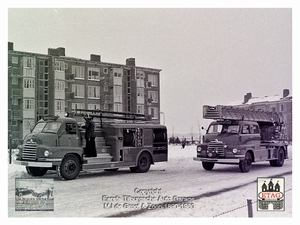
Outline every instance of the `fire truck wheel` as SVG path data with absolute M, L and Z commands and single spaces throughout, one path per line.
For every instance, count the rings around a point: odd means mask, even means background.
M 141 153 L 138 159 L 137 166 L 134 168 L 136 168 L 136 172 L 140 173 L 144 173 L 148 171 L 151 165 L 151 159 L 149 154 L 150 153 L 145 152 Z
M 276 167 L 282 167 L 284 163 L 285 154 L 283 149 L 281 147 L 278 151 L 278 156 L 276 160 L 272 160 L 270 161 L 270 165 Z
M 61 179 L 66 180 L 71 180 L 76 179 L 80 171 L 80 163 L 78 158 L 74 155 L 67 155 L 62 161 L 61 165 L 59 166 L 58 167 L 58 174 Z
M 246 151 L 245 158 L 245 159 L 240 161 L 239 166 L 241 172 L 249 172 L 251 168 L 252 161 L 252 157 L 249 151 L 247 153 Z
M 205 170 L 212 170 L 213 169 L 215 164 L 210 162 L 202 162 L 202 165 Z
M 26 170 L 29 175 L 34 176 L 42 176 L 46 174 L 48 170 L 47 168 L 37 167 L 30 167 L 26 166 Z

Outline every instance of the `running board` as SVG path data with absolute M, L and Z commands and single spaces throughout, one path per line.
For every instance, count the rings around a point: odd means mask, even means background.
M 83 164 L 82 166 L 82 170 L 97 169 L 106 169 L 119 168 L 119 161 L 114 161 L 116 162 L 107 162 L 97 163 Z

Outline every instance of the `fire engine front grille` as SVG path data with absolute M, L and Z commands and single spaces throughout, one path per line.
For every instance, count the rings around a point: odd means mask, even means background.
M 217 150 L 219 156 L 225 156 L 224 150 L 224 146 L 223 143 L 219 143 L 211 142 L 208 144 L 208 149 L 211 150 Z
M 36 158 L 36 153 L 37 145 L 35 144 L 26 144 L 23 149 L 22 159 L 27 160 L 35 160 Z

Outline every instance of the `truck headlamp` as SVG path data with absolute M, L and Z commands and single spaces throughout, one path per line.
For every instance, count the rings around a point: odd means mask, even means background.
M 51 153 L 47 150 L 46 151 L 45 149 L 44 154 L 47 158 L 50 154 Z
M 199 145 L 197 148 L 198 153 L 199 151 L 200 153 L 202 149 Z
M 238 151 L 235 147 L 232 151 L 235 155 Z

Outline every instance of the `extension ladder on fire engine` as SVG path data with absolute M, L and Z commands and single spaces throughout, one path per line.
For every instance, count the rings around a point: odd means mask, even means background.
M 260 110 L 257 110 L 247 109 L 235 106 L 226 106 L 222 105 L 212 106 L 204 105 L 203 108 L 203 118 L 207 119 L 222 120 L 245 120 L 250 121 L 265 122 L 276 123 L 280 124 L 282 122 L 282 118 L 281 117 L 278 113 L 274 112 L 268 112 Z
M 130 121 L 128 120 L 135 121 L 148 121 L 150 120 L 146 115 L 142 114 L 132 113 L 124 112 L 106 111 L 98 110 L 78 109 L 73 109 L 71 113 L 69 113 L 69 116 L 74 117 L 74 116 L 78 116 L 82 117 L 88 115 L 91 117 L 99 118 L 101 123 L 101 128 L 103 120 L 101 119 L 106 119 L 123 120 Z

